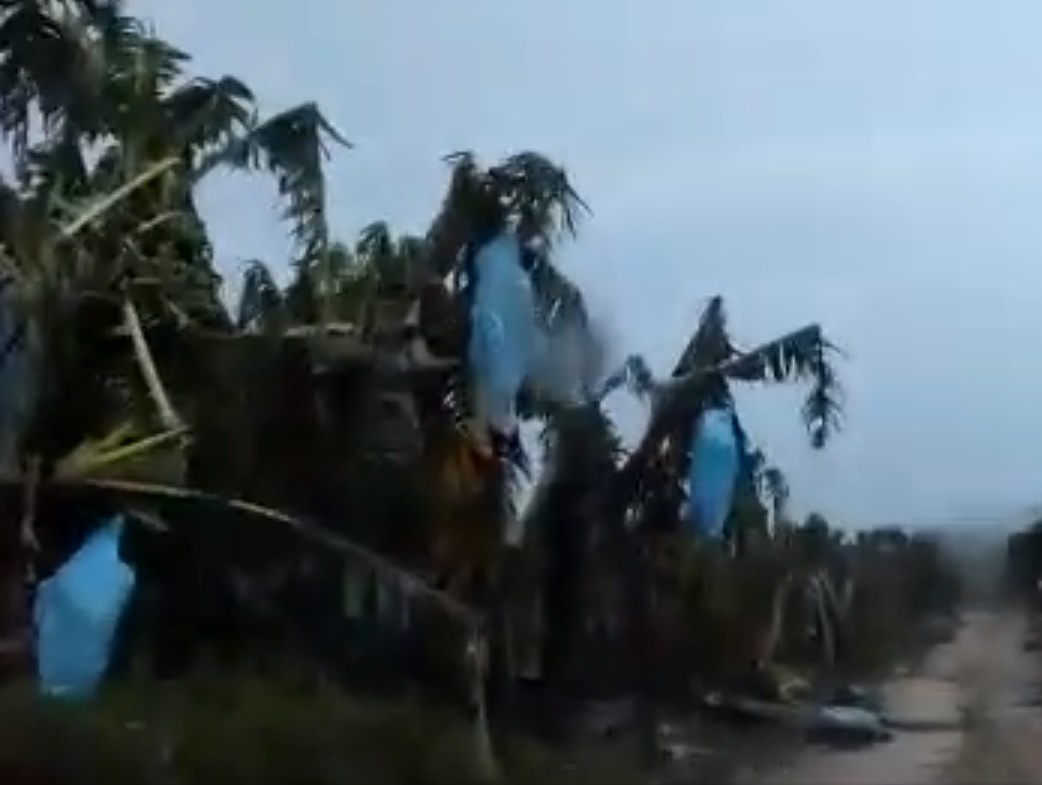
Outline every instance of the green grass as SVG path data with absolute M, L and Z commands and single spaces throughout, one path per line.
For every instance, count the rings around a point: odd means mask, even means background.
M 190 785 L 219 782 L 225 785 L 261 785 L 291 782 L 301 785 L 405 784 L 418 785 L 483 783 L 489 781 L 476 752 L 474 730 L 460 715 L 405 701 L 391 703 L 356 698 L 331 687 L 305 686 L 244 676 L 224 681 L 213 675 L 176 685 L 130 684 L 115 687 L 87 705 L 41 699 L 28 689 L 13 688 L 0 693 L 0 780 L 6 785 Z M 568 757 L 528 740 L 501 739 L 498 749 L 504 783 L 635 783 L 641 780 L 626 744 L 570 752 Z

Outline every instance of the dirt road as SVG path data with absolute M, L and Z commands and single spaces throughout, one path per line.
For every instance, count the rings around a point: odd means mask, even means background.
M 940 781 L 945 785 L 979 784 L 984 785 L 1042 783 L 1042 708 L 1026 704 L 1042 678 L 1039 668 L 1040 654 L 1024 652 L 1025 628 L 1023 617 L 1007 616 L 1002 618 L 984 617 L 967 629 L 967 635 L 976 635 L 964 647 L 959 678 L 966 695 L 965 730 L 958 754 L 947 768 Z
M 1042 783 L 1042 708 L 1024 705 L 1040 678 L 1037 665 L 1042 655 L 1023 652 L 1024 622 L 1021 616 L 977 613 L 969 614 L 954 642 L 937 648 L 913 677 L 897 679 L 887 687 L 887 703 L 891 715 L 918 729 L 899 731 L 892 742 L 852 751 L 837 751 L 809 748 L 788 765 L 739 775 L 738 781 L 744 785 L 983 785 Z

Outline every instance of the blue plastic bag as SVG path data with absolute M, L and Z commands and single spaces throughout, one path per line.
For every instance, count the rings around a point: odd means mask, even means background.
M 87 699 L 95 692 L 107 669 L 114 634 L 135 583 L 135 573 L 120 559 L 118 548 L 124 522 L 118 515 L 93 534 L 74 555 L 49 578 L 39 584 L 34 605 L 36 632 L 37 675 L 41 691 L 48 694 Z
M 520 244 L 513 232 L 503 232 L 480 249 L 475 258 L 476 277 L 471 317 L 470 343 L 468 349 L 469 366 L 473 375 L 476 414 L 492 428 L 503 433 L 510 433 L 515 426 L 515 400 L 532 364 L 539 335 L 531 283 L 522 265 Z
M 711 409 L 703 412 L 693 436 L 687 482 L 689 523 L 695 531 L 710 538 L 717 538 L 721 536 L 731 508 L 740 466 L 740 453 L 731 412 L 720 409 Z

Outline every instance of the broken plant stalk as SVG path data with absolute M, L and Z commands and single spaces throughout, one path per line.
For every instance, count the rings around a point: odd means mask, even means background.
M 153 356 L 146 340 L 139 316 L 132 300 L 128 294 L 123 301 L 123 316 L 134 350 L 135 357 L 150 396 L 158 412 L 162 425 L 169 431 L 179 431 L 184 429 L 183 421 L 177 413 L 172 404 L 160 377 Z
M 137 190 L 181 163 L 180 157 L 170 157 L 156 163 L 135 177 L 85 209 L 69 223 L 61 227 L 60 236 L 64 239 L 69 239 L 119 204 Z

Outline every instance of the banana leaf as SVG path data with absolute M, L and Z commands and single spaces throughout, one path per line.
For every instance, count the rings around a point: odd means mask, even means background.
M 186 468 L 184 449 L 189 431 L 185 426 L 142 438 L 136 434 L 136 426 L 129 422 L 122 422 L 101 439 L 85 441 L 59 461 L 55 468 L 55 476 L 61 480 L 92 479 L 114 479 L 161 483 L 169 486 L 183 484 Z
M 376 553 L 297 516 L 242 500 L 227 498 L 191 489 L 119 480 L 93 479 L 78 481 L 57 479 L 41 487 L 41 492 L 70 492 L 103 497 L 110 504 L 129 509 L 151 509 L 171 525 L 189 526 L 192 520 L 206 519 L 205 513 L 216 513 L 251 530 L 270 528 L 284 537 L 273 537 L 269 542 L 276 550 L 263 555 L 272 558 L 284 557 L 287 541 L 296 540 L 332 553 L 371 570 L 380 582 L 393 588 L 409 600 L 423 602 L 435 607 L 463 628 L 465 645 L 463 660 L 467 669 L 470 699 L 474 713 L 475 751 L 482 767 L 492 780 L 497 778 L 498 770 L 491 744 L 484 698 L 484 686 L 488 668 L 487 639 L 483 621 L 477 613 L 453 597 L 429 585 L 421 577 L 398 566 Z

